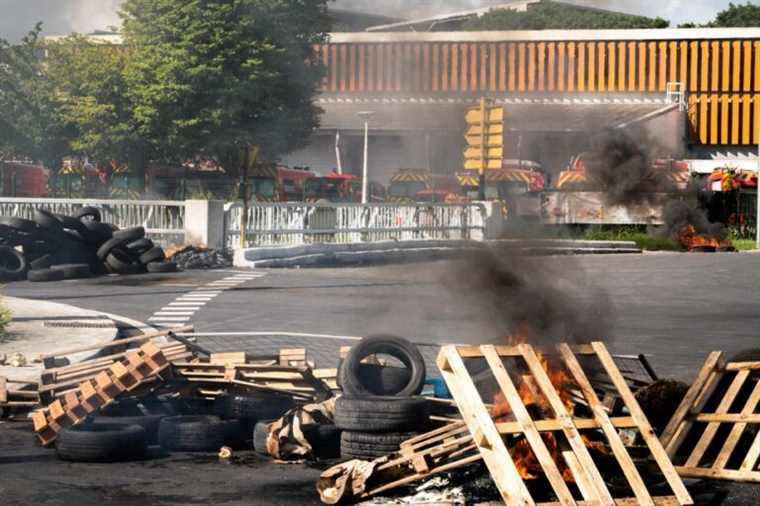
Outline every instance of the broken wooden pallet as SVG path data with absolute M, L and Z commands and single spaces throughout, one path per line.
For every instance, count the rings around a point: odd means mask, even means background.
M 760 402 L 760 362 L 740 362 L 726 363 L 724 353 L 716 351 L 710 354 L 689 390 L 660 438 L 670 458 L 677 463 L 676 470 L 682 477 L 709 478 L 745 482 L 760 482 L 760 472 L 757 467 L 760 450 L 760 416 L 758 409 Z M 748 447 L 739 443 L 745 438 L 750 447 L 741 455 L 736 449 Z
M 445 346 L 439 354 L 438 365 L 464 419 L 470 434 L 506 504 L 511 505 L 558 504 L 566 505 L 585 504 L 611 505 L 625 503 L 648 505 L 659 504 L 693 504 L 692 499 L 624 379 L 603 343 L 598 342 L 583 346 L 558 345 L 553 366 L 561 368 L 575 387 L 580 390 L 592 415 L 584 419 L 575 418 L 562 395 L 554 385 L 537 350 L 532 345 L 467 347 Z M 660 497 L 652 496 L 619 433 L 620 429 L 637 429 L 648 447 L 648 454 L 667 481 L 673 494 Z M 527 442 L 541 472 L 553 493 L 551 499 L 537 503 L 528 485 L 520 472 L 504 438 L 509 434 L 521 436 Z M 597 437 L 603 436 L 633 496 L 614 497 L 589 450 L 580 430 L 593 430 Z M 611 418 L 594 389 L 582 365 L 591 358 L 599 362 L 618 391 L 630 415 L 626 419 Z M 510 418 L 506 423 L 497 423 L 488 409 L 465 364 L 470 359 L 485 360 Z M 520 394 L 520 388 L 528 388 L 544 402 L 550 417 L 534 418 Z M 569 449 L 552 452 L 546 443 L 547 433 L 563 438 Z M 567 471 L 572 477 L 572 484 L 565 479 Z
M 87 379 L 81 382 L 77 388 L 68 392 L 60 399 L 55 400 L 47 407 L 36 410 L 32 415 L 35 432 L 43 445 L 49 445 L 55 440 L 62 429 L 79 424 L 90 414 L 113 402 L 124 393 L 131 392 L 146 384 L 154 381 L 159 374 L 171 365 L 159 347 L 149 342 L 142 345 L 139 349 L 128 352 L 123 360 L 114 362 L 108 369 L 101 372 L 93 379 Z
M 39 396 L 36 383 L 20 380 L 14 380 L 0 375 L 0 410 L 8 408 L 31 408 L 37 405 Z
M 257 357 L 249 357 L 243 353 L 227 353 L 223 354 L 212 354 L 209 360 L 196 360 L 189 362 L 177 361 L 173 362 L 175 376 L 179 379 L 196 384 L 203 390 L 223 392 L 225 389 L 246 390 L 259 394 L 276 394 L 290 396 L 297 400 L 308 402 L 329 398 L 331 394 L 329 386 L 323 381 L 315 377 L 310 367 L 304 366 L 281 365 L 279 359 L 276 363 Z M 295 363 L 289 358 L 295 355 L 287 355 L 284 362 L 288 364 Z M 295 362 L 305 363 L 305 354 Z

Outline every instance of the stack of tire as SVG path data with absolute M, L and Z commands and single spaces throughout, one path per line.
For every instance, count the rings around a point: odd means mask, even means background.
M 13 281 L 25 279 L 36 282 L 55 281 L 90 277 L 106 273 L 123 274 L 136 274 L 146 272 L 173 272 L 178 269 L 175 263 L 165 261 L 165 252 L 145 237 L 145 230 L 141 227 L 119 230 L 116 226 L 101 222 L 102 215 L 98 208 L 84 207 L 75 216 L 57 215 L 43 209 L 36 209 L 33 220 L 13 217 L 0 218 L 0 281 Z
M 416 346 L 405 339 L 393 336 L 372 336 L 364 339 L 352 348 L 340 366 L 338 377 L 343 393 L 336 401 L 335 424 L 341 431 L 341 457 L 347 459 L 372 460 L 398 451 L 402 442 L 427 430 L 429 423 L 429 402 L 423 397 L 418 397 L 424 386 L 426 375 L 425 363 Z M 389 355 L 399 360 L 405 367 L 388 367 L 362 362 L 368 357 L 380 354 Z

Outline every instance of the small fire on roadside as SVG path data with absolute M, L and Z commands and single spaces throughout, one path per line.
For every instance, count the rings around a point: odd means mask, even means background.
M 692 251 L 704 248 L 712 248 L 724 250 L 728 250 L 733 249 L 733 245 L 731 241 L 727 240 L 723 240 L 715 236 L 705 235 L 701 235 L 697 233 L 695 228 L 691 225 L 685 225 L 678 234 L 678 239 L 681 245 L 687 250 Z
M 556 419 L 554 410 L 530 371 L 526 370 L 524 374 L 520 375 L 517 388 L 520 398 L 533 419 Z M 573 390 L 578 388 L 563 368 L 555 364 L 545 355 L 537 351 L 540 363 L 565 408 L 573 416 L 575 409 L 573 397 Z M 536 480 L 542 473 L 542 466 L 524 435 L 516 435 L 512 444 L 508 445 L 510 454 L 521 477 L 526 480 Z M 541 436 L 554 461 L 566 482 L 571 483 L 575 482 L 572 472 L 564 460 L 558 439 L 552 432 L 543 432 Z M 509 403 L 501 391 L 494 396 L 491 414 L 496 423 L 514 422 L 515 418 Z M 582 435 L 582 439 L 587 447 L 606 454 L 608 450 L 604 443 L 595 442 Z M 506 339 L 511 346 L 525 343 L 528 339 L 520 337 L 510 337 Z

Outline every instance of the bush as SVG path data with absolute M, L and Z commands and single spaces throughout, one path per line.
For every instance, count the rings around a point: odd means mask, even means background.
M 6 332 L 6 327 L 12 320 L 11 316 L 11 312 L 7 309 L 0 303 L 0 337 L 5 336 Z
M 683 251 L 682 245 L 666 237 L 648 233 L 645 226 L 597 226 L 588 229 L 582 238 L 589 240 L 616 241 L 634 241 L 640 249 L 648 251 Z

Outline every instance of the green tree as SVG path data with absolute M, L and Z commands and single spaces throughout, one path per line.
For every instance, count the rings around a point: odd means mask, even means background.
M 760 5 L 754 5 L 749 2 L 746 5 L 730 3 L 727 9 L 718 13 L 715 20 L 707 25 L 711 27 L 753 27 L 760 26 Z
M 56 92 L 54 84 L 45 70 L 42 60 L 44 53 L 44 46 L 40 39 L 41 25 L 38 24 L 19 44 L 11 44 L 0 38 L 0 159 L 16 157 L 42 161 L 49 169 L 58 170 L 62 159 L 68 152 L 70 140 L 76 134 L 67 123 L 62 103 Z
M 318 124 L 319 110 L 311 102 L 323 73 L 313 53 L 313 44 L 324 41 L 329 25 L 325 0 L 126 0 L 122 7 L 123 33 L 132 56 L 126 72 L 129 90 L 139 131 L 159 157 L 167 161 L 181 161 L 200 154 L 232 162 L 241 150 L 254 145 L 260 147 L 262 155 L 271 159 L 302 146 Z
M 534 30 L 557 29 L 630 29 L 665 28 L 669 26 L 669 22 L 661 18 L 653 18 L 612 12 L 608 12 L 552 2 L 551 0 L 543 0 L 539 3 L 529 6 L 528 11 L 522 12 L 505 9 L 494 10 L 465 24 L 464 29 L 476 31 L 487 30 Z

